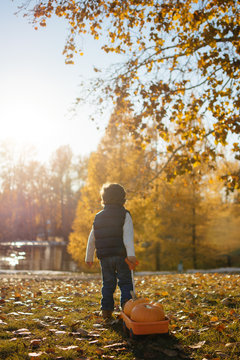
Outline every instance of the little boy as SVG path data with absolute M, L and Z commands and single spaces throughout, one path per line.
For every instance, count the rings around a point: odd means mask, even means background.
M 88 241 L 85 260 L 88 265 L 92 267 L 95 248 L 97 257 L 100 260 L 102 276 L 102 292 L 101 307 L 103 318 L 110 318 L 114 309 L 114 301 L 113 297 L 117 284 L 120 288 L 121 294 L 121 307 L 123 308 L 125 302 L 131 298 L 131 293 L 133 286 L 131 272 L 125 261 L 126 256 L 130 262 L 135 265 L 136 261 L 133 238 L 133 225 L 130 213 L 123 206 L 126 200 L 126 193 L 123 187 L 118 184 L 104 184 L 100 192 L 102 200 L 103 210 L 96 214 L 91 232 L 89 236 Z

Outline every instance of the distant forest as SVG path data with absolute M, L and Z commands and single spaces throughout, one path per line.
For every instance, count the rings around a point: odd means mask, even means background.
M 61 146 L 53 153 L 48 163 L 43 163 L 35 159 L 34 155 L 34 149 L 30 148 L 26 148 L 19 152 L 10 144 L 5 142 L 0 145 L 0 240 L 5 241 L 28 240 L 50 240 L 57 237 L 67 241 L 75 214 L 76 205 L 79 198 L 79 191 L 86 177 L 86 161 L 74 156 L 69 146 Z

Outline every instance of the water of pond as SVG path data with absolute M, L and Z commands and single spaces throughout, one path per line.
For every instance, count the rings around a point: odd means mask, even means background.
M 68 253 L 67 250 L 67 246 L 65 243 L 42 241 L 18 241 L 14 242 L 8 242 L 0 243 L 0 269 L 9 270 L 41 270 L 74 271 L 78 268 L 76 264 Z

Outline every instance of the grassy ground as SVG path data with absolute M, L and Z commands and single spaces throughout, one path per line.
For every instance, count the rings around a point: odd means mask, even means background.
M 192 275 L 169 275 L 138 277 L 135 282 L 138 295 L 146 296 L 163 304 L 166 313 L 170 319 L 170 333 L 166 335 L 155 335 L 139 336 L 135 339 L 130 339 L 122 330 L 122 324 L 118 317 L 119 311 L 115 311 L 114 320 L 107 324 L 102 321 L 99 310 L 101 284 L 99 280 L 89 280 L 69 279 L 65 280 L 13 279 L 1 278 L 0 321 L 0 359 L 8 360 L 23 359 L 83 359 L 123 359 L 127 360 L 138 359 L 160 359 L 233 360 L 240 359 L 240 275 L 202 274 Z M 116 292 L 116 306 L 118 305 L 119 291 Z

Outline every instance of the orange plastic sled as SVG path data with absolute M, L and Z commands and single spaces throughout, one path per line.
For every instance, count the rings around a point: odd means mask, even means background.
M 125 330 L 129 329 L 130 335 L 130 337 L 137 335 L 158 334 L 161 334 L 168 333 L 169 329 L 169 319 L 165 318 L 166 319 L 162 321 L 152 322 L 139 322 L 133 321 L 122 311 L 120 316 L 123 320 L 123 326 L 124 330 Z

